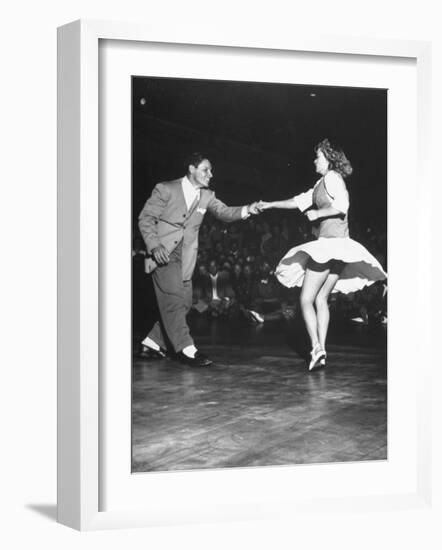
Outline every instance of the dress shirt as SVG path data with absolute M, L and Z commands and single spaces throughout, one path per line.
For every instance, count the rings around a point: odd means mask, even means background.
M 186 176 L 182 180 L 182 188 L 186 203 L 188 210 L 191 207 L 195 200 L 199 200 L 200 196 L 200 190 L 192 185 L 192 184 Z
M 182 188 L 188 210 L 190 209 L 195 200 L 199 201 L 200 197 L 200 189 L 194 187 L 187 177 L 188 176 L 184 176 L 182 180 Z M 246 219 L 250 216 L 247 205 L 242 207 L 241 215 L 242 219 Z

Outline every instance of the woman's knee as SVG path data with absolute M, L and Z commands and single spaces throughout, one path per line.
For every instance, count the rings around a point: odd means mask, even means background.
M 305 293 L 301 293 L 300 298 L 300 304 L 301 308 L 309 307 L 313 306 L 314 302 L 315 301 L 313 296 L 310 295 Z
M 316 297 L 315 302 L 315 304 L 316 308 L 321 308 L 328 307 L 328 296 L 320 292 Z

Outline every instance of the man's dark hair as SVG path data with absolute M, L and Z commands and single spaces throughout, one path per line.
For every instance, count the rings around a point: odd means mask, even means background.
M 197 168 L 202 161 L 209 158 L 202 152 L 192 152 L 185 160 L 185 170 L 187 174 L 189 171 L 189 166 L 191 165 Z

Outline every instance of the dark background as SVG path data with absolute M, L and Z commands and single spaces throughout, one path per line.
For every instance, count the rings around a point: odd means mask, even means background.
M 311 187 L 318 177 L 313 168 L 314 146 L 326 136 L 342 147 L 353 165 L 354 173 L 347 181 L 351 199 L 350 220 L 386 232 L 387 200 L 387 90 L 379 89 L 265 83 L 143 77 L 133 77 L 133 218 L 135 232 L 138 215 L 156 183 L 185 175 L 183 161 L 191 151 L 204 151 L 212 162 L 214 175 L 211 186 L 222 200 L 231 206 L 260 199 L 275 200 L 290 197 Z

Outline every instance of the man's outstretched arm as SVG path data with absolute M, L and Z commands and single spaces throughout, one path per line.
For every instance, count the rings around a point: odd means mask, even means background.
M 207 208 L 215 217 L 227 223 L 236 221 L 247 218 L 251 215 L 255 215 L 260 213 L 257 201 L 249 205 L 229 207 L 220 200 L 213 196 L 212 200 L 208 203 Z

